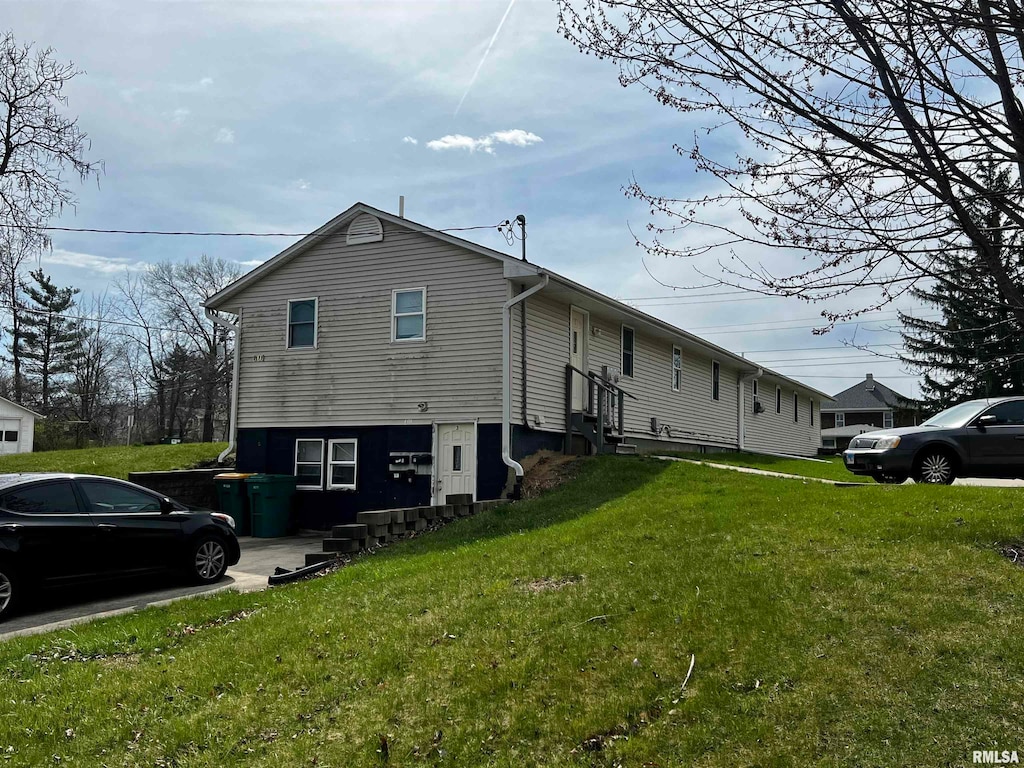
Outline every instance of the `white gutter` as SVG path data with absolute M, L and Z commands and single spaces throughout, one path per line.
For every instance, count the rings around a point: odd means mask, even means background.
M 763 368 L 759 367 L 756 371 L 746 375 L 741 375 L 738 380 L 738 449 L 743 452 L 745 445 L 745 382 L 759 379 L 763 374 Z
M 206 316 L 216 325 L 235 333 L 233 356 L 232 383 L 229 428 L 229 439 L 228 446 L 218 457 L 218 462 L 222 463 L 225 459 L 236 447 L 237 418 L 239 383 L 239 370 L 241 339 L 241 329 L 242 309 L 238 310 L 237 319 L 233 324 L 223 319 L 213 310 L 205 308 Z
M 502 309 L 502 398 L 503 402 L 502 421 L 502 459 L 505 465 L 513 469 L 517 478 L 521 478 L 524 474 L 523 466 L 511 457 L 511 374 L 511 308 L 518 303 L 541 290 L 548 285 L 549 276 L 544 272 L 541 282 L 505 302 Z

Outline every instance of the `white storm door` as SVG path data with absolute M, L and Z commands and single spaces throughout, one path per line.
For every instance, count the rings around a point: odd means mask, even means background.
M 447 496 L 458 494 L 469 494 L 476 500 L 476 482 L 475 423 L 463 423 L 459 424 L 438 424 L 438 452 L 436 484 L 436 502 L 443 505 Z
M 586 346 L 587 314 L 572 308 L 570 320 L 570 364 L 581 371 L 586 371 Z M 585 404 L 585 384 L 584 377 L 577 373 L 573 372 L 572 379 L 572 411 L 577 412 L 583 411 Z
M 20 441 L 21 419 L 0 419 L 0 455 L 15 454 L 19 452 Z

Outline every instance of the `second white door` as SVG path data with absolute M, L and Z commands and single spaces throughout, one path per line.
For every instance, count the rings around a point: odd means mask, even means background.
M 476 428 L 474 423 L 457 423 L 455 424 L 438 424 L 437 429 L 438 456 L 436 458 L 436 478 L 435 499 L 438 504 L 445 504 L 447 496 L 459 494 L 469 494 L 476 500 L 476 457 L 475 444 Z

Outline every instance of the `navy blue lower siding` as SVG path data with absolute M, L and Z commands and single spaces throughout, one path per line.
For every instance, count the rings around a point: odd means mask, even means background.
M 417 475 L 410 479 L 394 480 L 388 468 L 390 452 L 411 452 L 432 453 L 433 429 L 430 425 L 403 426 L 239 429 L 237 441 L 237 471 L 290 475 L 294 473 L 295 443 L 297 439 L 321 439 L 356 438 L 358 442 L 357 491 L 327 490 L 299 490 L 293 506 L 295 527 L 324 531 L 332 525 L 353 522 L 358 511 L 428 505 L 431 500 L 431 475 Z M 479 424 L 477 434 L 477 499 L 501 499 L 509 471 L 501 458 L 501 424 Z

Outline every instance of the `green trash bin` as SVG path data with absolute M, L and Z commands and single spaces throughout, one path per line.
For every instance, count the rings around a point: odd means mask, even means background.
M 255 474 L 245 479 L 252 519 L 252 536 L 264 538 L 287 536 L 290 520 L 291 500 L 296 488 L 297 479 L 290 475 Z
M 251 534 L 251 517 L 249 499 L 245 481 L 252 473 L 220 473 L 213 478 L 221 511 L 230 515 L 235 520 L 235 533 L 239 536 L 247 536 Z

